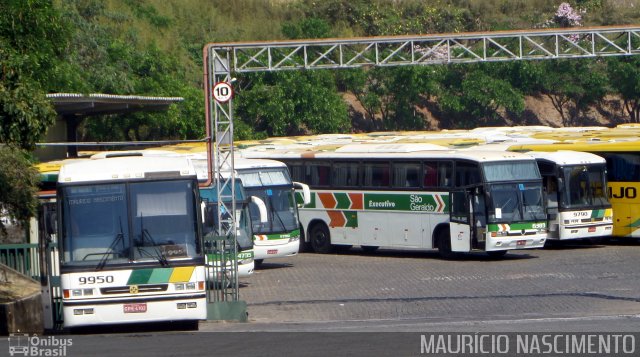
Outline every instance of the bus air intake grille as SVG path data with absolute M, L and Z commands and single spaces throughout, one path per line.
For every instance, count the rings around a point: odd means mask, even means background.
M 137 293 L 162 292 L 168 290 L 168 284 L 151 284 L 149 285 L 139 285 L 137 288 Z M 117 294 L 127 294 L 131 293 L 131 286 L 120 286 L 118 287 L 112 287 L 100 288 L 100 292 L 104 295 Z

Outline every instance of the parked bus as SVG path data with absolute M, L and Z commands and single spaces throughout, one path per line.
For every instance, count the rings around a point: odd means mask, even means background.
M 186 320 L 198 321 L 206 318 L 205 263 L 202 248 L 202 223 L 199 191 L 195 170 L 187 159 L 174 157 L 115 156 L 110 157 L 82 160 L 62 164 L 58 173 L 57 190 L 57 234 L 59 245 L 60 282 L 62 293 L 62 307 L 65 327 L 107 324 Z
M 237 267 L 233 270 L 237 271 L 238 277 L 247 277 L 253 274 L 254 266 L 253 236 L 251 216 L 249 212 L 249 203 L 255 204 L 257 217 L 256 220 L 260 222 L 266 222 L 267 212 L 265 204 L 259 198 L 247 196 L 239 179 L 236 179 L 234 188 L 236 204 L 236 212 L 235 216 L 236 224 L 237 258 Z M 204 201 L 205 207 L 204 216 L 205 226 L 204 235 L 211 233 L 218 236 L 217 228 L 218 226 L 217 218 L 218 218 L 217 210 L 222 209 L 218 202 L 218 195 L 215 183 L 208 187 L 200 188 L 200 193 L 201 197 Z M 209 278 L 214 277 L 218 273 L 223 272 L 223 270 L 209 262 L 220 261 L 219 257 L 207 256 L 207 265 L 209 269 Z M 225 186 L 224 197 L 231 197 L 231 186 Z
M 573 142 L 562 142 L 555 144 L 533 145 L 517 145 L 511 146 L 510 150 L 519 151 L 549 151 L 566 150 L 590 152 L 604 158 L 606 162 L 608 186 L 608 195 L 613 211 L 613 236 L 620 237 L 640 237 L 640 201 L 638 201 L 638 192 L 640 192 L 640 141 L 629 140 L 616 142 L 583 141 Z
M 234 168 L 236 172 L 236 177 L 242 181 L 242 185 L 247 196 L 252 198 L 250 208 L 253 236 L 253 248 L 255 264 L 260 265 L 266 259 L 294 256 L 299 252 L 300 234 L 298 207 L 296 203 L 294 188 L 301 190 L 306 198 L 303 202 L 309 202 L 309 186 L 298 182 L 292 182 L 286 166 L 281 162 L 270 160 L 247 159 L 237 156 L 234 160 Z M 198 170 L 202 171 L 206 166 L 206 158 L 199 154 L 190 156 Z M 261 218 L 260 207 L 256 202 L 263 202 L 266 207 L 266 220 Z
M 589 153 L 562 150 L 555 152 L 539 152 L 531 151 L 526 153 L 536 158 L 543 180 L 543 187 L 546 193 L 549 222 L 549 240 L 590 239 L 611 236 L 613 232 L 613 212 L 607 193 L 606 162 L 602 157 Z
M 446 149 L 425 151 L 438 145 L 413 144 L 391 145 L 354 144 L 336 146 L 330 150 L 273 148 L 265 151 L 258 146 L 241 152 L 245 157 L 274 159 L 286 163 L 294 180 L 307 183 L 311 188 L 311 202 L 300 209 L 300 223 L 304 230 L 304 238 L 316 253 L 327 253 L 338 247 L 360 246 L 365 250 L 373 251 L 379 247 L 437 249 L 446 258 L 457 252 L 484 251 L 491 255 L 501 256 L 511 249 L 538 248 L 543 246 L 547 237 L 547 226 L 541 176 L 535 161 L 530 155 L 506 152 L 465 152 Z

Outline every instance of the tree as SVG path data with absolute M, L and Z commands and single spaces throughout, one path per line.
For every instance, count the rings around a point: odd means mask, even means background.
M 413 67 L 389 68 L 374 68 L 370 70 L 350 70 L 339 74 L 340 82 L 345 88 L 353 93 L 364 108 L 370 121 L 376 124 L 375 129 L 402 130 L 425 129 L 424 117 L 415 109 L 423 102 L 436 92 L 438 73 L 433 67 Z
M 305 72 L 284 72 L 255 74 L 246 76 L 241 79 L 236 93 L 237 117 L 240 118 L 258 133 L 269 136 L 279 136 L 337 132 L 346 130 L 349 126 L 346 105 L 337 92 L 334 78 L 329 71 L 307 71 Z
M 442 109 L 458 118 L 455 126 L 462 127 L 476 126 L 480 123 L 499 118 L 499 111 L 504 110 L 520 114 L 524 109 L 524 101 L 522 93 L 507 80 L 491 74 L 491 67 L 463 65 L 464 69 L 460 66 L 451 66 L 443 78 L 438 95 L 438 103 Z
M 635 56 L 631 57 L 617 58 L 610 59 L 607 63 L 607 69 L 609 76 L 609 85 L 613 91 L 619 94 L 622 98 L 625 111 L 629 114 L 629 122 L 640 123 L 640 59 Z
M 602 61 L 590 59 L 571 59 L 569 60 L 561 60 L 545 61 L 543 65 L 545 69 L 541 85 L 541 92 L 551 100 L 554 107 L 560 114 L 563 122 L 563 126 L 570 126 L 579 124 L 578 119 L 583 115 L 590 105 L 594 104 L 601 100 L 607 92 L 607 78 Z
M 47 89 L 65 75 L 59 66 L 63 55 L 68 36 L 65 23 L 49 0 L 14 0 L 0 3 L 0 193 L 0 213 L 23 223 L 36 214 L 37 200 L 35 194 L 37 190 L 38 174 L 32 165 L 28 151 L 32 149 L 55 119 L 55 111 L 45 94 Z M 0 228 L 3 235 L 7 233 L 4 224 L 0 219 Z

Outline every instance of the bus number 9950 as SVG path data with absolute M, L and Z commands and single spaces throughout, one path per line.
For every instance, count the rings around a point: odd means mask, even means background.
M 91 284 L 114 283 L 114 278 L 111 274 L 106 276 L 95 276 L 83 277 L 79 277 L 79 283 L 80 285 Z

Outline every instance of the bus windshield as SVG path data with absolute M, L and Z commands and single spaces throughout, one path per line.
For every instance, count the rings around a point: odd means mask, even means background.
M 565 167 L 561 169 L 561 176 L 563 180 L 563 187 L 560 187 L 560 206 L 564 208 L 574 208 L 590 206 L 598 206 L 607 205 L 608 201 L 606 191 L 606 170 L 604 165 L 592 165 L 588 166 L 580 165 L 576 166 Z
M 247 195 L 257 197 L 264 201 L 267 209 L 267 223 L 260 222 L 260 215 L 255 205 L 251 203 L 251 215 L 254 234 L 265 234 L 289 232 L 298 229 L 299 225 L 294 193 L 291 186 L 275 186 L 277 187 L 246 188 Z
M 546 214 L 544 210 L 543 201 L 542 185 L 539 183 L 507 183 L 489 185 L 489 221 L 494 223 L 501 222 L 533 221 L 546 219 Z
M 535 161 L 502 161 L 500 162 L 489 162 L 482 165 L 486 181 L 491 182 L 506 181 L 529 180 L 535 180 L 541 178 L 537 165 Z
M 171 259 L 191 258 L 199 254 L 197 240 L 197 216 L 194 210 L 194 182 L 189 180 L 180 180 L 111 184 L 98 184 L 63 187 L 61 199 L 63 211 L 63 262 L 67 264 L 104 266 L 105 264 L 124 263 L 134 260 L 156 260 L 164 265 Z M 127 197 L 130 197 L 130 205 L 127 205 Z

